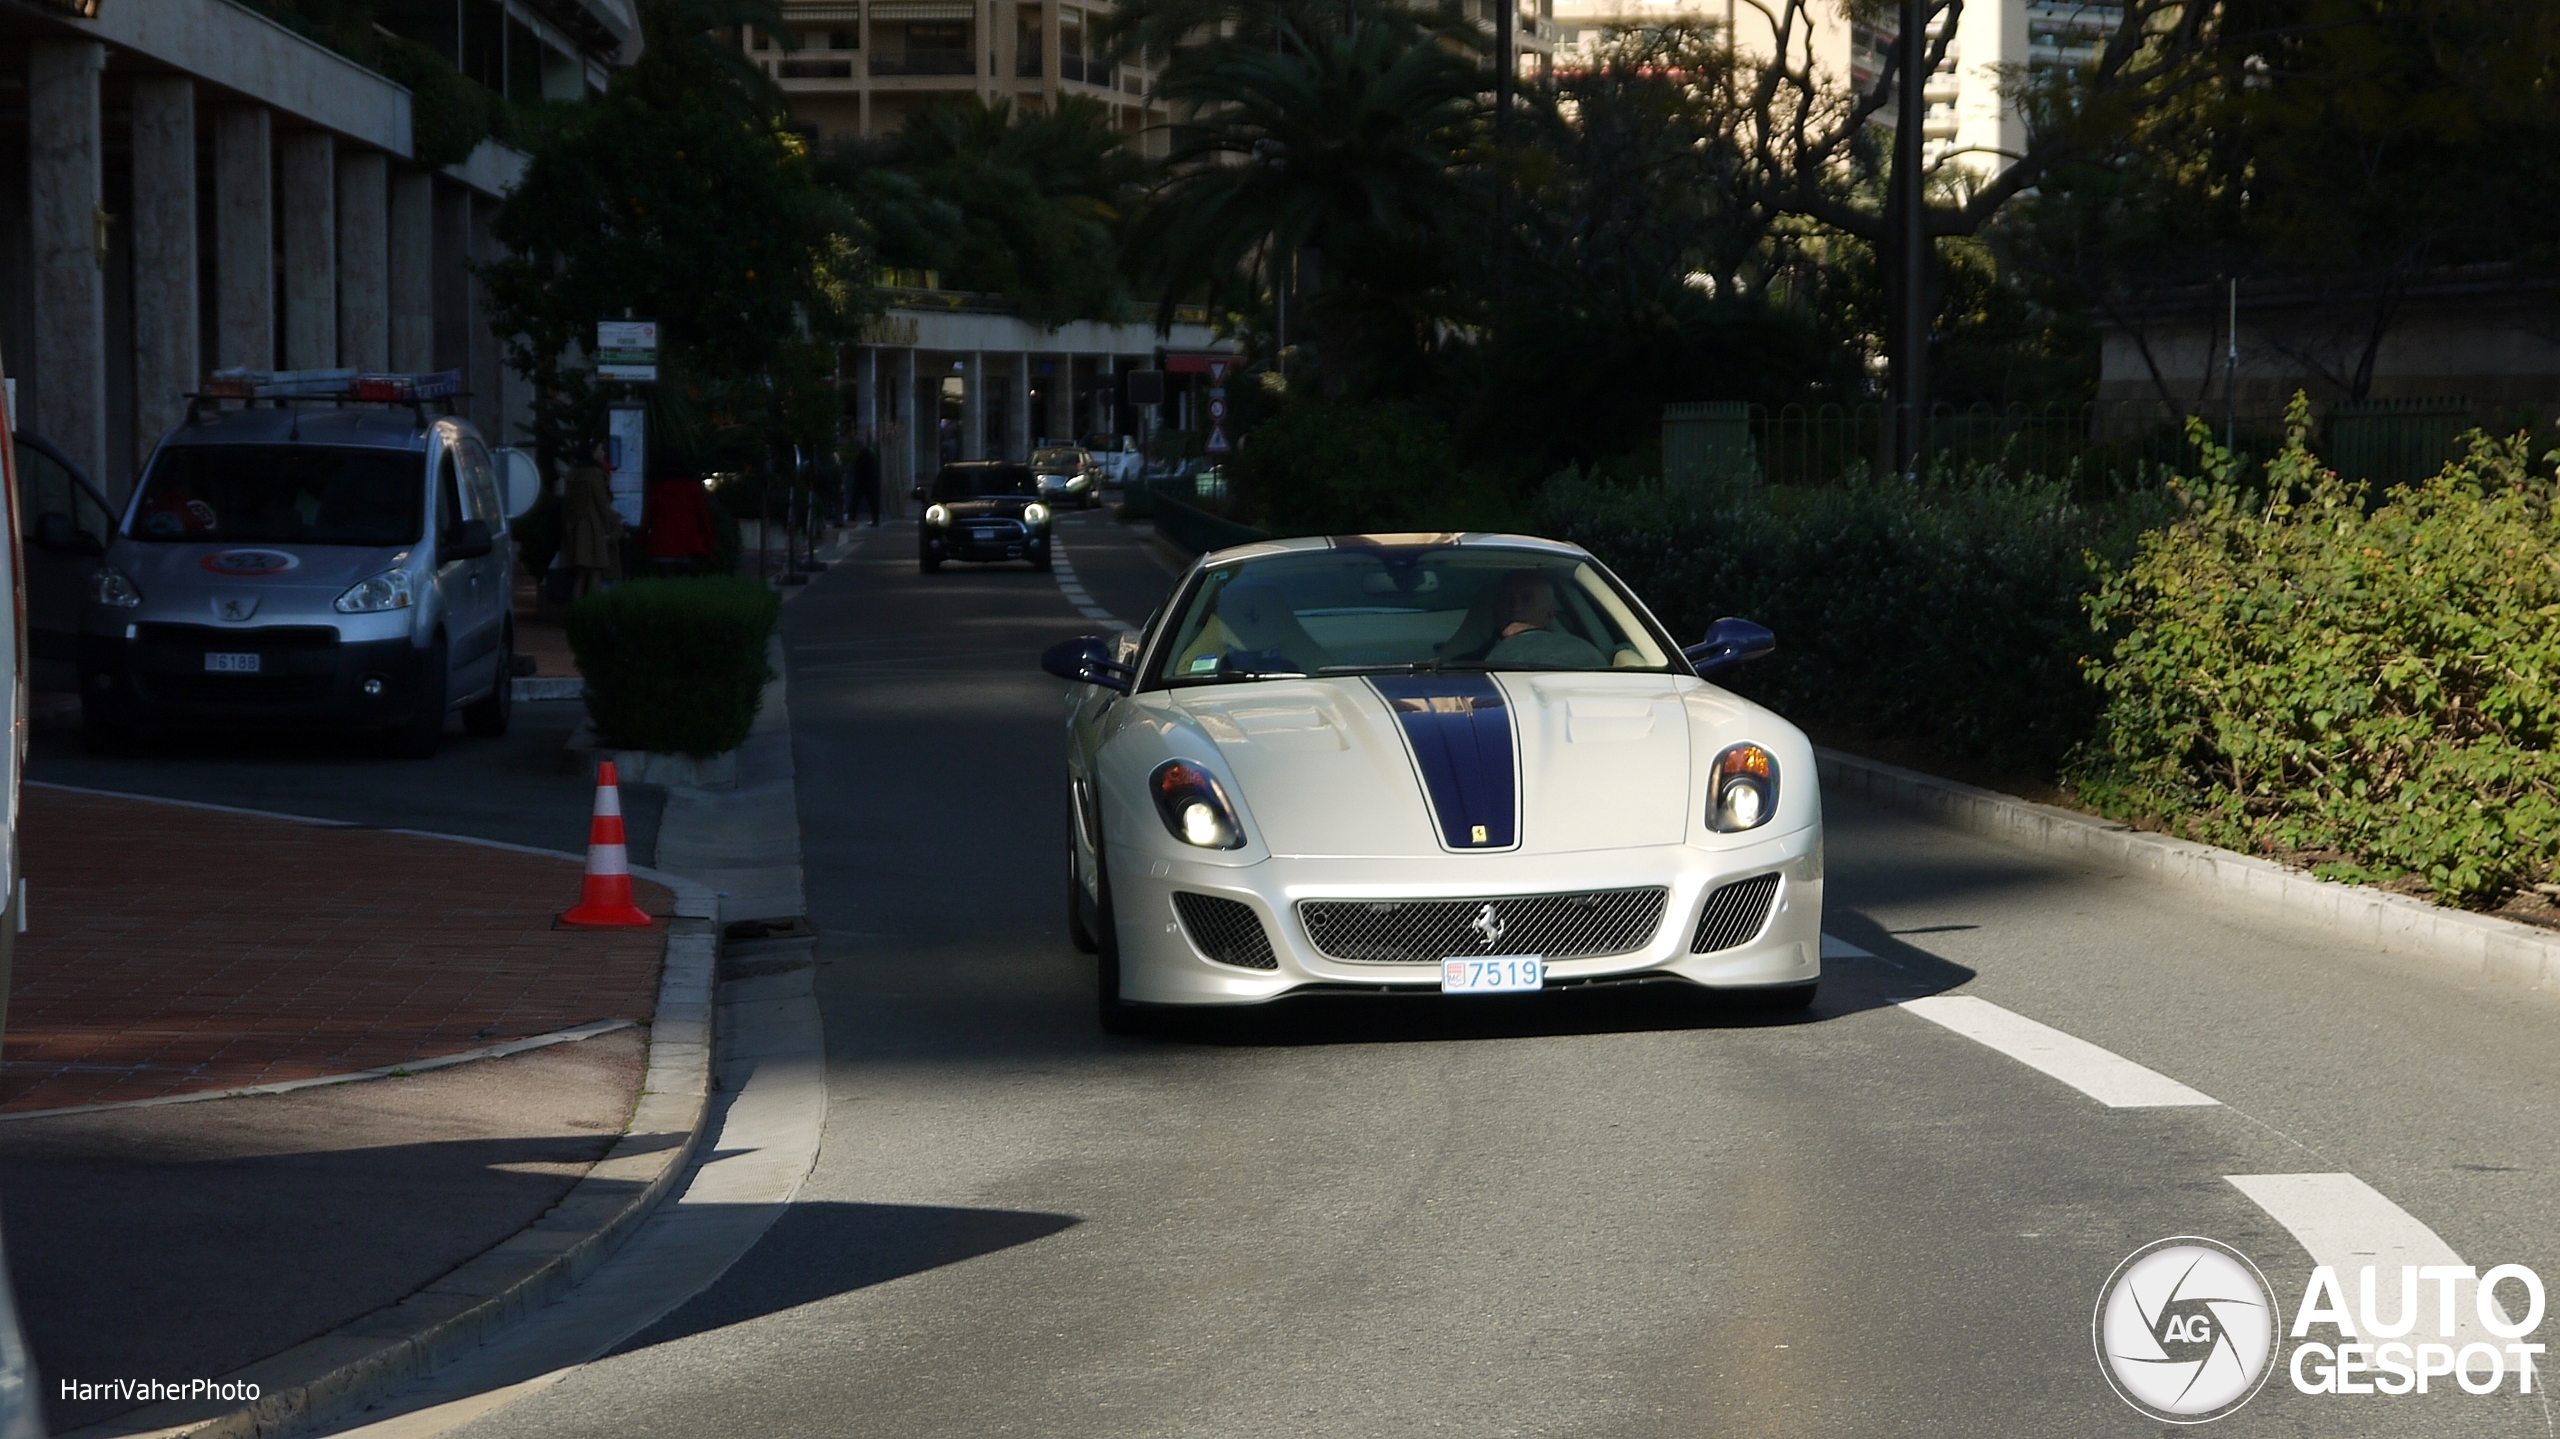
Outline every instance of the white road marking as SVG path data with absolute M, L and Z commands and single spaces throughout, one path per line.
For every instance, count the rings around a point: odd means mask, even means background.
M 2400 1269 L 2404 1266 L 2461 1266 L 2465 1262 L 2433 1230 L 2352 1173 L 2224 1175 L 2227 1180 L 2293 1234 L 2317 1265 L 2330 1266 L 2338 1275 L 2342 1296 L 2362 1329 L 2361 1270 L 2370 1265 L 2376 1270 L 2375 1311 L 2388 1323 L 2400 1317 Z M 2503 1343 L 2480 1326 L 2470 1292 L 2455 1294 L 2456 1335 L 2450 1342 L 2458 1348 L 2470 1342 Z M 2439 1283 L 2421 1280 L 2419 1314 L 2409 1339 L 2440 1339 Z M 2501 1304 L 2501 1321 L 2512 1322 Z
M 1053 575 L 1062 594 L 1083 617 L 1103 624 L 1107 629 L 1117 632 L 1135 630 L 1135 626 L 1121 620 L 1094 602 L 1082 585 L 1059 537 L 1057 529 L 1053 525 L 1050 544 Z
M 2067 1084 L 2113 1108 L 2219 1105 L 2214 1098 L 2104 1049 L 1979 998 L 1959 995 L 1935 995 L 1898 1001 L 1902 1009 L 1976 1041 Z

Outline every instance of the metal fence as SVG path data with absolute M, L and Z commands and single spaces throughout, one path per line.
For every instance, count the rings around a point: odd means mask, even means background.
M 2188 418 L 2155 401 L 2109 401 L 2070 406 L 1935 406 L 1923 433 L 1924 470 L 1997 468 L 2009 474 L 2072 477 L 2092 488 L 2147 486 L 2168 474 L 2193 474 L 2199 457 L 2187 434 Z M 1781 484 L 1828 484 L 1857 469 L 1876 474 L 1890 467 L 1889 408 L 1879 404 L 1768 407 L 1734 401 L 1666 405 L 1662 441 L 1664 475 L 1674 482 L 1746 476 Z M 2384 487 L 2425 478 L 2458 454 L 2463 433 L 2498 420 L 2460 396 L 2341 402 L 2315 414 L 2314 448 L 2324 462 L 2346 477 Z M 2252 405 L 2226 415 L 2216 407 L 2198 412 L 2218 444 L 2228 438 L 2244 460 L 2265 460 L 2282 444 L 2286 412 L 2282 405 Z

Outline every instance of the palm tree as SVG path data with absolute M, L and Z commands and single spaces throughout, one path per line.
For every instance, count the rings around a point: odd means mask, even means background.
M 1132 261 L 1154 284 L 1164 324 L 1177 303 L 1207 295 L 1266 294 L 1294 270 L 1324 389 L 1395 393 L 1414 386 L 1422 362 L 1450 328 L 1473 318 L 1464 279 L 1481 258 L 1484 193 L 1478 173 L 1484 80 L 1470 26 L 1423 30 L 1407 19 L 1371 18 L 1374 0 L 1361 0 L 1348 27 L 1308 29 L 1283 12 L 1267 45 L 1233 38 L 1174 51 L 1159 81 L 1159 98 L 1194 121 L 1178 128 L 1163 176 L 1132 228 Z

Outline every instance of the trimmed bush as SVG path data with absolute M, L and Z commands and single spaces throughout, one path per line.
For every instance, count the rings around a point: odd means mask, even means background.
M 735 749 L 744 741 L 759 708 L 762 688 L 773 676 L 766 655 L 781 603 L 771 591 L 752 581 L 724 576 L 631 579 L 573 602 L 566 613 L 566 632 L 585 681 L 585 701 L 599 738 L 614 747 L 707 756 Z
M 1741 615 L 1771 627 L 1780 642 L 1774 655 L 1718 681 L 1808 722 L 1843 725 L 1964 754 L 1982 769 L 2050 773 L 2093 729 L 2101 698 L 2080 671 L 2080 658 L 2094 647 L 2082 606 L 2091 581 L 2088 554 L 2129 556 L 2143 526 L 2172 512 L 2165 495 L 2135 492 L 2095 504 L 2074 500 L 2071 481 L 2012 480 L 1992 469 L 1909 482 L 1856 475 L 1835 486 L 1796 489 L 1735 480 L 1667 490 L 1657 482 L 1621 485 L 1569 475 L 1550 481 L 1538 497 L 1538 529 L 1587 547 L 1634 588 L 1680 638 L 1692 639 L 1718 616 Z
M 1397 401 L 1297 400 L 1256 426 L 1226 467 L 1235 516 L 1278 535 L 1291 535 L 1503 527 L 1501 510 L 1484 482 L 1458 467 L 1448 430 L 1413 404 Z
M 2117 636 L 2108 658 L 2089 667 L 2105 691 L 2104 731 L 2075 766 L 2081 795 L 2098 809 L 2130 819 L 2158 821 L 2197 840 L 2309 862 L 2324 877 L 2377 882 L 2415 875 L 2440 899 L 2491 908 L 2521 885 L 2551 879 L 2560 856 L 2560 766 L 2551 749 L 2560 724 L 2560 487 L 2547 464 L 2535 472 L 2528 439 L 2475 440 L 2469 454 L 2424 483 L 2393 489 L 2382 504 L 2321 466 L 2306 446 L 2308 409 L 2297 399 L 2287 444 L 2257 489 L 2237 483 L 2235 465 L 2199 428 L 2208 479 L 2180 487 L 2186 512 L 2107 574 L 2089 608 L 2094 625 Z

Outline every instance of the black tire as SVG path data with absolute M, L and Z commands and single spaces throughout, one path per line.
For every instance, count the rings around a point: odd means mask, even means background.
M 1042 572 L 1052 572 L 1054 567 L 1052 558 L 1045 550 L 1041 555 L 1029 561 L 1035 570 Z
M 512 620 L 506 622 L 498 659 L 497 675 L 490 694 L 464 708 L 464 727 L 468 734 L 480 737 L 498 737 L 507 733 L 511 720 L 513 663 Z
M 448 640 L 439 632 L 423 659 L 416 709 L 408 722 L 390 731 L 389 750 L 396 758 L 425 759 L 433 757 L 442 744 L 450 681 Z
M 1122 998 L 1119 938 L 1109 879 L 1107 857 L 1097 844 L 1097 890 L 1095 931 L 1097 966 L 1097 1018 L 1100 1028 L 1109 1035 L 1137 1034 L 1142 1028 L 1137 1011 Z
M 1098 945 L 1092 928 L 1086 918 L 1087 899 L 1078 871 L 1078 858 L 1071 797 L 1067 851 L 1067 927 L 1071 942 L 1078 951 L 1087 954 L 1098 953 Z
M 932 574 L 937 573 L 941 565 L 941 560 L 927 555 L 919 555 L 919 571 L 924 574 Z

